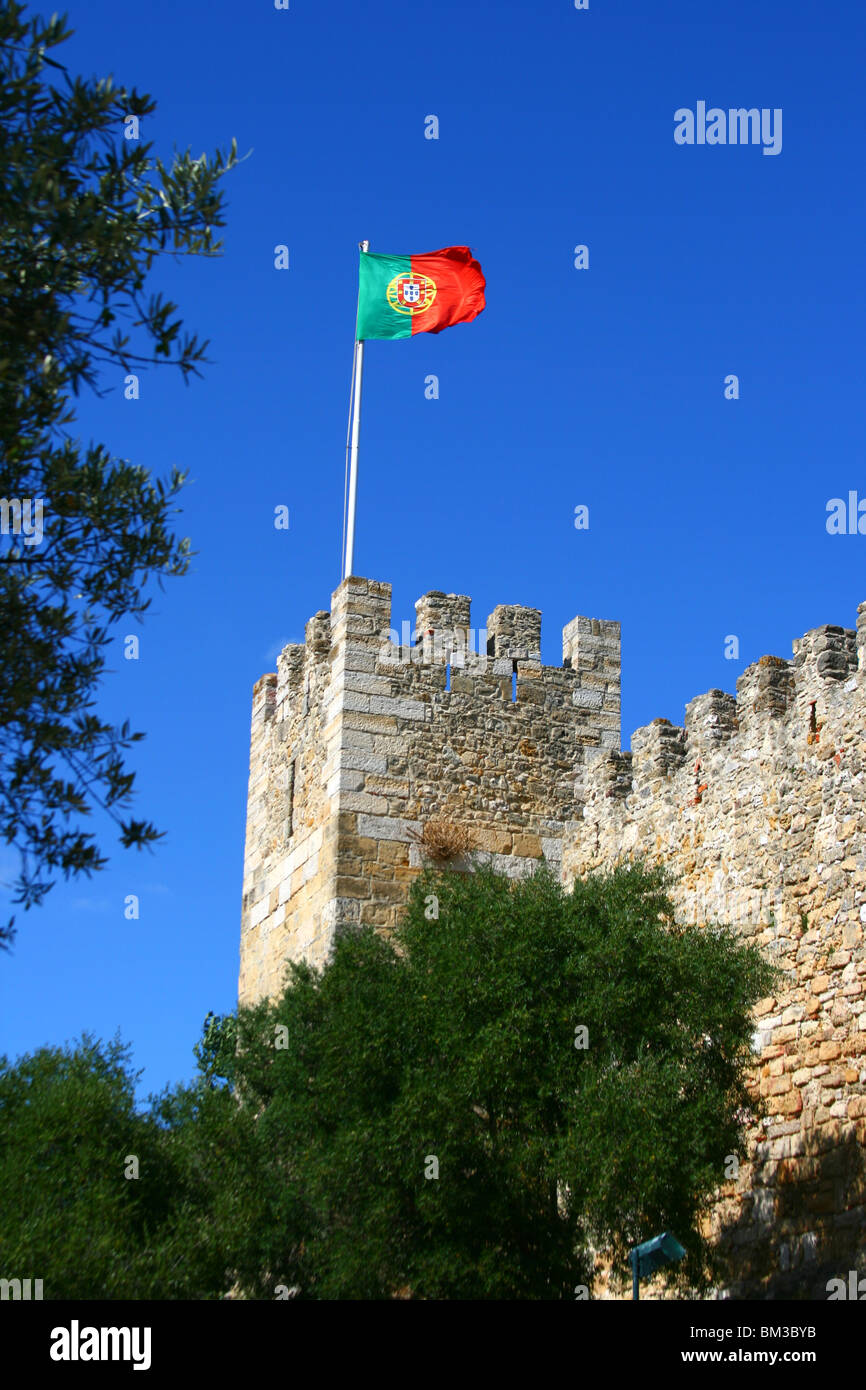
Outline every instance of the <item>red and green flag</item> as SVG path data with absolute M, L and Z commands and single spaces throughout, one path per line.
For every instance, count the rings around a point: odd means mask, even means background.
M 403 338 L 424 332 L 437 333 L 454 324 L 472 321 L 485 307 L 485 280 L 479 264 L 468 247 L 454 246 L 427 254 L 408 256 L 390 256 L 361 251 L 360 259 L 358 315 L 356 336 L 358 340 Z

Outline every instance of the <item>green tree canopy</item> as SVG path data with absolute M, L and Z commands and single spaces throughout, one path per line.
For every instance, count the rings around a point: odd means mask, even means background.
M 700 1235 L 701 1217 L 725 1180 L 727 1156 L 744 1152 L 744 1127 L 755 1115 L 747 1083 L 754 1004 L 770 990 L 774 971 L 727 929 L 675 927 L 662 873 L 637 866 L 578 883 L 567 893 L 546 870 L 516 884 L 482 866 L 472 873 L 427 872 L 413 884 L 407 918 L 390 940 L 368 928 L 342 934 L 325 969 L 292 964 L 283 996 L 206 1022 L 196 1080 L 135 1107 L 127 1053 L 116 1044 L 42 1050 L 14 1066 L 0 1062 L 0 1262 L 12 1277 L 43 1277 L 48 1297 L 571 1299 L 580 1285 L 597 1292 L 599 1268 L 612 1268 L 628 1280 L 628 1250 L 664 1230 L 674 1231 L 689 1255 L 670 1275 L 700 1289 L 713 1275 L 712 1253 Z M 124 1176 L 129 1154 L 139 1157 L 139 1178 Z
M 689 1251 L 678 1277 L 700 1284 L 710 1273 L 709 1252 L 699 1233 L 700 1216 L 725 1178 L 725 1157 L 743 1151 L 744 1126 L 754 1110 L 747 1086 L 753 1005 L 769 991 L 773 972 L 754 948 L 743 946 L 729 930 L 675 926 L 662 872 L 637 866 L 578 883 L 567 893 L 546 870 L 516 884 L 483 867 L 471 874 L 427 873 L 413 885 L 406 921 L 389 941 L 369 928 L 340 936 L 330 965 L 320 972 L 295 963 L 284 996 L 227 1020 L 228 1036 L 212 1035 L 209 1056 L 222 1061 L 246 1107 L 258 1115 L 257 1138 L 283 1224 L 281 1249 L 272 1229 L 264 1268 L 278 1281 L 314 1298 L 573 1298 L 576 1285 L 593 1286 L 598 1258 L 625 1272 L 629 1247 L 669 1228 Z
M 148 290 L 150 268 L 161 255 L 217 255 L 222 245 L 213 235 L 225 223 L 219 180 L 237 161 L 235 144 L 210 158 L 178 152 L 166 166 L 136 129 L 156 110 L 152 98 L 104 80 L 74 78 L 50 53 L 71 36 L 64 18 L 28 18 L 18 0 L 0 0 L 0 835 L 21 857 L 14 901 L 30 908 L 52 887 L 51 871 L 87 875 L 107 863 L 82 820 L 98 803 L 117 821 L 124 846 L 150 844 L 159 834 L 151 823 L 118 815 L 131 799 L 134 776 L 125 770 L 124 751 L 144 735 L 102 721 L 92 710 L 111 628 L 122 616 L 141 615 L 151 602 L 141 596 L 147 579 L 186 572 L 190 544 L 171 533 L 170 511 L 185 476 L 175 468 L 169 480 L 153 479 L 143 467 L 113 457 L 105 445 L 72 437 L 73 399 L 84 386 L 98 391 L 105 365 L 127 372 L 160 362 L 178 367 L 186 381 L 205 359 L 207 345 L 185 331 L 175 304 Z M 0 943 L 12 939 L 14 918 L 0 929 Z
M 211 1236 L 210 1215 L 217 1204 L 206 1172 L 186 1157 L 186 1125 L 199 1115 L 189 1107 L 184 1091 L 138 1111 L 128 1048 L 117 1041 L 104 1044 L 86 1036 L 75 1047 L 42 1048 L 12 1064 L 0 1058 L 0 1264 L 4 1277 L 42 1279 L 45 1299 L 206 1298 L 227 1287 L 227 1269 Z M 204 1120 L 197 1135 L 197 1156 L 208 1152 L 210 1126 Z M 220 1136 L 236 1134 L 240 1116 L 235 1127 L 223 1118 Z M 219 1171 L 220 1147 L 212 1153 L 213 1167 Z M 238 1110 L 227 1092 L 222 1101 Z

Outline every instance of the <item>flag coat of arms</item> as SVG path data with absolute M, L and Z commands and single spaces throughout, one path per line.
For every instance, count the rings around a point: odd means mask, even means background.
M 473 258 L 469 247 L 453 246 L 430 253 L 410 256 L 390 256 L 361 251 L 360 259 L 357 340 L 402 338 L 425 332 L 437 333 L 454 324 L 472 321 L 485 307 L 485 281 L 479 262 Z

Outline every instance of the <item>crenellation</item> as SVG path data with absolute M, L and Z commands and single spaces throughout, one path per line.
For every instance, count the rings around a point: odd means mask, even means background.
M 793 644 L 794 652 L 793 665 L 804 685 L 813 685 L 818 681 L 846 679 L 857 670 L 857 631 L 833 625 L 824 625 L 808 632 Z
M 856 642 L 858 658 L 858 669 L 863 670 L 866 666 L 866 603 L 858 604 L 856 626 Z
M 277 660 L 277 704 L 282 707 L 287 701 L 290 708 L 298 705 L 302 693 L 308 689 L 309 679 L 307 668 L 307 651 L 304 644 L 288 644 L 279 654 Z M 287 716 L 281 711 L 283 719 Z
M 312 656 L 327 656 L 331 647 L 330 613 L 322 609 L 311 617 L 306 624 L 305 633 L 305 650 Z
M 684 725 L 689 756 L 710 753 L 729 740 L 739 729 L 737 699 L 729 693 L 718 689 L 714 689 L 690 701 L 686 707 Z
M 620 666 L 621 638 L 621 626 L 618 621 L 594 619 L 578 616 L 563 628 L 563 663 L 578 671 L 608 671 L 618 678 Z
M 863 790 L 866 702 L 854 631 L 830 625 L 812 630 L 793 644 L 794 658 L 764 657 L 740 675 L 736 697 L 713 690 L 687 705 L 684 731 L 658 720 L 632 736 L 632 756 L 608 754 L 594 760 L 585 802 L 564 835 L 563 880 L 611 866 L 622 858 L 664 862 L 673 873 L 676 911 L 683 921 L 729 923 L 783 968 L 777 996 L 759 1007 L 754 1083 L 768 1104 L 770 1123 L 752 1130 L 740 1181 L 723 1187 L 708 1228 L 725 1250 L 735 1250 L 729 1294 L 750 1297 L 771 1288 L 775 1296 L 822 1296 L 829 1269 L 856 1267 L 862 1249 L 866 1127 L 866 1019 L 861 1002 L 866 980 L 866 794 Z M 777 1160 L 786 1161 L 785 1201 L 775 1200 Z M 846 1182 L 815 1184 L 815 1175 L 831 1169 L 847 1173 Z M 858 608 L 858 633 L 862 643 L 866 605 Z
M 254 722 L 270 719 L 276 711 L 277 677 L 275 673 L 269 673 L 262 676 L 255 685 L 253 691 L 253 712 L 252 717 Z
M 390 585 L 352 576 L 335 591 L 330 612 L 317 612 L 307 625 L 305 645 L 291 644 L 279 655 L 278 678 L 277 732 L 252 745 L 242 955 L 242 998 L 278 988 L 284 956 L 324 960 L 350 902 L 349 922 L 394 923 L 395 902 L 404 898 L 408 879 L 421 867 L 413 837 L 427 820 L 441 815 L 466 826 L 474 846 L 484 852 L 511 855 L 520 866 L 543 857 L 561 863 L 563 823 L 572 813 L 587 756 L 619 741 L 618 624 L 594 624 L 600 647 L 592 670 L 548 669 L 540 661 L 540 611 L 515 605 L 498 605 L 488 621 L 489 638 L 474 650 L 469 596 L 430 590 L 416 604 L 415 646 L 393 640 Z M 368 870 L 364 839 L 405 844 L 405 861 L 375 859 L 376 871 Z M 272 907 L 265 899 L 263 877 L 275 864 L 282 889 Z M 334 828 L 309 856 L 303 853 L 305 837 Z M 570 698 L 587 681 L 582 704 Z M 506 835 L 508 851 L 495 848 Z M 592 620 L 580 620 L 591 634 Z
M 837 703 L 844 686 L 858 674 L 857 631 L 833 625 L 824 625 L 808 632 L 793 644 L 794 652 L 792 665 L 795 676 L 797 716 L 801 729 L 806 729 L 809 742 L 816 746 L 820 743 L 820 729 L 826 721 L 829 707 Z
M 496 659 L 506 659 L 516 662 L 531 662 L 541 665 L 541 610 L 515 605 L 497 605 L 487 619 L 487 654 Z
M 565 882 L 625 859 L 663 861 L 675 874 L 674 903 L 681 921 L 730 923 L 784 969 L 776 995 L 756 1009 L 755 1086 L 768 1103 L 769 1123 L 749 1134 L 749 1163 L 722 1189 L 708 1226 L 725 1249 L 736 1249 L 738 1274 L 727 1291 L 800 1288 L 834 1261 L 854 1261 L 863 1228 L 866 1127 L 866 784 L 866 603 L 857 609 L 857 630 L 825 624 L 793 643 L 793 660 L 767 655 L 742 672 L 735 695 L 714 688 L 688 703 L 682 728 L 660 718 L 633 733 L 631 751 L 620 751 L 620 623 L 578 616 L 563 628 L 563 666 L 542 666 L 540 610 L 499 604 L 488 619 L 486 638 L 474 643 L 469 596 L 430 590 L 416 602 L 415 632 L 393 640 L 390 585 L 352 576 L 307 623 L 305 644 L 290 643 L 254 688 L 242 911 L 240 998 L 245 1004 L 279 990 L 287 959 L 327 960 L 340 933 L 368 923 L 388 933 L 398 922 L 410 883 L 426 861 L 419 840 L 426 823 L 439 817 L 465 829 L 473 852 L 515 878 L 547 861 Z
M 618 752 L 608 751 L 594 762 L 588 786 L 587 805 L 598 798 L 624 800 L 633 792 L 634 773 L 632 752 Z
M 364 649 L 379 648 L 389 637 L 391 611 L 391 585 L 350 577 L 342 582 L 332 597 L 331 618 L 331 654 L 333 659 L 345 658 L 347 646 L 357 645 Z
M 748 666 L 737 681 L 737 716 L 740 729 L 747 736 L 752 733 L 767 734 L 771 720 L 784 717 L 793 704 L 795 693 L 794 671 L 790 664 L 777 657 L 762 657 L 758 662 Z
M 666 779 L 681 768 L 686 757 L 686 735 L 684 729 L 673 725 L 666 718 L 657 718 L 648 725 L 636 730 L 632 737 L 633 770 L 636 787 Z
M 437 661 L 444 663 L 463 660 L 470 653 L 471 601 L 467 595 L 447 594 L 441 591 L 430 591 L 417 600 L 415 607 L 416 615 L 414 640 L 425 662 Z

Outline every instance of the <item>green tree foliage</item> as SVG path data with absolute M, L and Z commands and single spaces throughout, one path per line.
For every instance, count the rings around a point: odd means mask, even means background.
M 126 140 L 127 117 L 146 123 L 156 106 L 150 97 L 103 80 L 73 78 L 50 53 L 71 36 L 64 18 L 28 18 L 18 0 L 0 0 L 0 519 L 0 837 L 21 857 L 14 901 L 27 908 L 41 901 L 52 885 L 51 873 L 90 874 L 107 863 L 81 819 L 98 803 L 116 820 L 124 846 L 150 844 L 159 834 L 151 823 L 118 815 L 131 800 L 133 776 L 125 770 L 124 751 L 144 735 L 102 721 L 92 710 L 111 628 L 122 616 L 141 615 L 150 603 L 141 596 L 148 578 L 185 573 L 191 550 L 170 529 L 170 512 L 185 475 L 174 469 L 167 483 L 128 461 L 114 459 L 104 445 L 72 437 L 73 399 L 84 386 L 99 391 L 100 371 L 107 365 L 126 373 L 160 362 L 178 367 L 186 380 L 205 360 L 207 344 L 186 333 L 173 303 L 148 290 L 148 272 L 160 255 L 216 255 L 222 246 L 213 233 L 225 224 L 219 179 L 237 162 L 234 141 L 229 152 L 195 158 L 187 151 L 164 165 L 145 140 Z M 37 500 L 43 506 L 43 539 L 29 543 L 14 508 L 29 502 L 31 525 Z M 14 918 L 0 930 L 0 944 L 12 939 Z
M 700 1287 L 712 1276 L 712 1257 L 699 1232 L 701 1216 L 724 1181 L 727 1155 L 744 1152 L 744 1128 L 755 1116 L 746 1083 L 754 1004 L 771 990 L 774 970 L 726 929 L 675 926 L 662 873 L 637 866 L 579 883 L 568 893 L 544 870 L 517 884 L 481 866 L 471 874 L 428 872 L 414 883 L 405 920 L 389 941 L 369 928 L 342 934 L 324 970 L 293 963 L 283 996 L 205 1023 L 195 1082 L 155 1098 L 138 1114 L 125 1052 L 88 1043 L 72 1053 L 45 1050 L 13 1067 L 0 1064 L 0 1263 L 7 1275 L 45 1278 L 45 1297 L 381 1299 L 572 1299 L 579 1284 L 592 1288 L 604 1263 L 627 1279 L 630 1246 L 671 1229 L 689 1253 L 670 1276 Z M 140 1179 L 123 1179 L 124 1157 L 139 1154 Z
M 161 1106 L 138 1112 L 128 1049 L 116 1041 L 104 1045 L 86 1036 L 76 1047 L 44 1048 L 12 1064 L 0 1059 L 0 1262 L 5 1277 L 42 1278 L 45 1299 L 204 1298 L 226 1284 L 226 1270 L 210 1236 L 211 1184 L 196 1182 L 197 1172 L 182 1160 L 185 1122 L 184 1106 L 176 1100 L 173 1131 L 160 1117 Z
M 724 1178 L 726 1155 L 743 1151 L 744 1124 L 754 1114 L 744 1076 L 750 1061 L 751 1009 L 770 989 L 772 970 L 728 930 L 675 927 L 662 873 L 635 866 L 590 879 L 568 893 L 545 871 L 516 884 L 483 867 L 471 875 L 429 872 L 413 885 L 408 915 L 390 941 L 368 929 L 340 937 L 332 961 L 322 972 L 294 964 L 282 999 L 240 1013 L 230 1035 L 238 1047 L 226 1066 L 238 1095 L 257 1116 L 257 1141 L 275 1200 L 266 1256 L 258 1264 L 277 1281 L 313 1298 L 573 1299 L 576 1285 L 593 1286 L 598 1256 L 625 1271 L 628 1248 L 667 1228 L 673 1230 L 689 1251 L 678 1277 L 698 1283 L 710 1276 L 709 1253 L 699 1234 L 700 1216 Z

